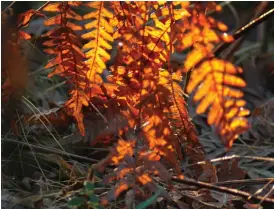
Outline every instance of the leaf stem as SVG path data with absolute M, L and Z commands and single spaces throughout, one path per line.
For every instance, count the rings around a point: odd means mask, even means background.
M 249 32 L 249 31 L 257 26 L 268 18 L 272 16 L 270 15 L 274 15 L 274 8 L 264 13 L 257 18 L 253 20 L 241 28 L 237 31 L 236 31 L 234 35 L 233 34 L 234 41 L 229 43 L 224 43 L 218 46 L 214 51 L 215 56 L 219 55 L 222 51 L 226 49 L 229 45 L 245 34 Z

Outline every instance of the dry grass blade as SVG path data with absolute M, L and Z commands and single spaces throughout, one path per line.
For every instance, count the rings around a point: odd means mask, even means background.
M 219 182 L 214 183 L 214 185 L 223 186 L 232 186 L 237 185 L 241 186 L 248 185 L 255 185 L 266 184 L 270 185 L 268 184 L 273 184 L 274 178 L 261 178 L 259 179 L 255 179 L 239 180 L 233 180 L 229 181 Z
M 2 141 L 5 141 L 17 144 L 19 144 L 30 147 L 32 149 L 36 149 L 46 151 L 52 153 L 59 154 L 65 156 L 67 156 L 71 158 L 78 159 L 84 161 L 94 163 L 99 161 L 94 159 L 89 158 L 74 154 L 69 153 L 65 151 L 56 149 L 51 147 L 48 147 L 40 145 L 36 145 L 19 141 L 11 139 L 2 139 Z

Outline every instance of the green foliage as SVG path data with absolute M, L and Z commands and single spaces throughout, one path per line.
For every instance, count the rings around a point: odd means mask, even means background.
M 72 198 L 68 203 L 69 206 L 72 207 L 78 207 L 84 204 L 85 202 L 85 198 L 80 196 L 76 196 Z
M 161 192 L 161 190 L 158 190 L 156 193 L 145 201 L 144 201 L 137 205 L 136 209 L 144 209 L 146 208 L 155 202 L 156 199 L 160 196 Z
M 99 199 L 94 192 L 95 187 L 94 183 L 87 181 L 85 181 L 84 184 L 84 188 L 74 197 L 68 203 L 70 207 L 74 207 L 78 208 L 82 206 L 86 206 L 87 205 L 94 209 L 102 209 L 104 208 L 100 205 L 100 201 Z

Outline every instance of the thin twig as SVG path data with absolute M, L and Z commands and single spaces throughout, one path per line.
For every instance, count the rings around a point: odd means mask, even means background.
M 229 51 L 225 57 L 226 60 L 231 60 L 233 55 L 240 47 L 244 41 L 247 35 L 248 34 L 246 34 L 242 36 L 232 44 L 232 49 L 231 47 L 230 53 Z M 249 18 L 249 20 L 251 19 L 255 19 L 259 17 L 259 15 L 261 15 L 265 10 L 268 4 L 268 2 L 264 2 L 264 1 L 260 3 L 254 10 L 252 14 Z M 248 22 L 247 20 L 246 22 Z
M 232 156 L 228 156 L 212 159 L 208 161 L 212 162 L 216 162 L 228 160 L 235 159 L 246 159 L 259 160 L 263 161 L 274 162 L 274 158 L 268 157 L 252 156 L 246 156 L 234 155 L 230 155 Z M 207 162 L 205 161 L 201 161 L 196 164 L 204 164 Z
M 2 16 L 7 10 L 13 6 L 14 3 L 15 5 L 16 1 L 14 1 L 6 7 L 1 13 Z
M 232 186 L 239 185 L 243 186 L 248 185 L 257 185 L 269 183 L 270 184 L 274 184 L 274 178 L 260 178 L 258 179 L 249 179 L 239 180 L 235 180 L 219 182 L 214 183 L 214 185 L 221 186 Z
M 37 165 L 41 172 L 47 183 L 46 185 L 47 191 L 49 191 L 48 182 L 47 178 L 40 165 L 37 158 L 35 153 L 33 149 L 33 147 L 29 146 L 29 143 L 24 130 L 23 126 L 21 122 L 21 120 L 19 121 L 23 134 L 24 137 L 23 137 L 26 142 L 25 144 L 30 147 L 28 148 L 30 149 L 35 161 L 36 161 Z M 18 118 L 19 118 L 18 111 L 16 111 L 17 113 Z
M 254 194 L 251 195 L 253 196 L 259 194 L 270 185 L 274 183 L 274 179 L 271 180 L 265 184 L 262 188 L 258 189 Z
M 235 41 L 242 36 L 247 33 L 252 29 L 256 27 L 258 25 L 264 21 L 272 15 L 274 14 L 274 9 L 272 9 L 268 11 L 261 15 L 257 18 L 253 20 L 246 25 L 241 28 L 233 35 L 234 41 Z M 232 43 L 234 42 L 229 42 L 231 43 L 224 43 L 219 46 L 215 49 L 213 53 L 214 53 L 216 57 L 218 55 Z
M 59 137 L 60 137 L 57 131 L 51 123 L 41 111 L 29 100 L 24 96 L 22 96 L 23 101 L 28 108 L 36 115 L 36 111 L 35 113 L 34 108 L 48 123 L 49 124 L 54 128 L 54 130 L 58 136 Z M 52 137 L 60 147 L 63 151 L 65 151 L 57 139 L 49 129 L 47 126 L 40 117 L 38 118 L 40 122 L 41 122 Z
M 260 202 L 259 204 L 261 204 L 264 200 L 265 202 L 265 200 L 274 190 L 274 184 L 271 189 L 270 189 L 268 193 L 267 191 L 267 193 Z
M 251 195 L 250 193 L 242 191 L 237 189 L 233 189 L 226 187 L 221 186 L 217 186 L 212 184 L 199 181 L 190 180 L 186 179 L 181 179 L 176 177 L 172 177 L 172 180 L 175 182 L 184 184 L 192 186 L 195 186 L 199 188 L 204 188 L 217 191 L 242 197 L 243 198 L 248 199 Z M 252 197 L 251 199 L 257 200 L 274 203 L 274 199 L 273 198 L 269 198 L 257 195 Z
M 44 8 L 51 2 L 49 1 L 48 1 L 45 3 L 36 10 L 36 11 L 40 11 L 44 9 L 42 8 Z

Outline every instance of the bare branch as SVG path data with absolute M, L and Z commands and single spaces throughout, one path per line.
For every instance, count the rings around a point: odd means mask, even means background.
M 176 177 L 172 177 L 172 180 L 175 182 L 192 186 L 195 186 L 199 188 L 204 188 L 221 192 L 231 194 L 237 196 L 239 196 L 246 199 L 252 199 L 257 200 L 274 203 L 274 199 L 273 198 L 269 198 L 257 195 L 252 196 L 252 194 L 236 189 L 232 189 L 227 187 L 214 185 L 212 184 L 199 181 L 190 180 L 186 179 L 181 179 Z
M 265 184 L 270 182 L 270 184 L 274 184 L 274 178 L 260 178 L 258 179 L 249 179 L 239 180 L 235 180 L 219 182 L 214 183 L 214 185 L 223 186 L 228 186 L 241 185 L 239 186 L 254 185 Z
M 235 159 L 244 159 L 259 160 L 263 161 L 274 162 L 274 158 L 268 157 L 252 156 L 246 156 L 234 155 L 230 155 L 232 156 L 228 156 L 212 159 L 211 158 L 210 162 L 216 162 L 228 160 Z M 198 162 L 198 164 L 204 164 L 207 162 L 205 161 L 202 161 Z
M 242 36 L 247 33 L 252 29 L 254 28 L 261 23 L 273 15 L 274 15 L 274 9 L 272 9 L 268 11 L 261 15 L 257 18 L 253 20 L 246 25 L 239 29 L 233 36 L 235 41 Z M 213 53 L 214 53 L 216 57 L 218 55 L 232 43 L 234 43 L 235 42 L 232 42 L 228 43 L 224 43 L 219 46 L 215 49 Z
M 14 1 L 6 7 L 1 13 L 2 16 L 5 12 L 7 12 L 7 10 L 13 6 L 16 2 L 17 1 Z

